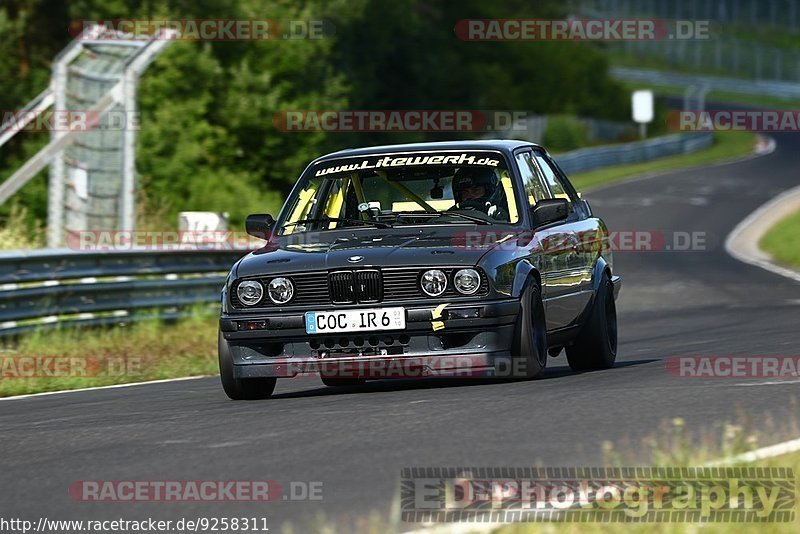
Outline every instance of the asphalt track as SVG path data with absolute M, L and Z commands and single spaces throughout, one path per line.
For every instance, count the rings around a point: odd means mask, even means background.
M 769 156 L 697 170 L 689 170 L 611 186 L 585 196 L 614 231 L 660 231 L 671 245 L 673 232 L 705 232 L 707 249 L 698 251 L 617 252 L 614 269 L 625 278 L 618 306 L 620 339 L 618 366 L 610 371 L 570 373 L 563 355 L 550 360 L 544 379 L 524 382 L 414 381 L 371 383 L 360 389 L 328 389 L 312 378 L 279 382 L 274 399 L 261 402 L 231 402 L 214 378 L 0 401 L 0 517 L 67 519 L 174 519 L 182 517 L 265 517 L 273 532 L 288 520 L 305 530 L 310 523 L 352 525 L 373 510 L 388 516 L 402 466 L 594 466 L 604 464 L 603 441 L 614 442 L 632 461 L 647 462 L 650 456 L 640 445 L 642 438 L 662 434 L 664 422 L 680 416 L 690 431 L 719 434 L 723 421 L 748 422 L 767 433 L 762 446 L 791 437 L 787 431 L 800 426 L 800 414 L 796 402 L 798 383 L 773 384 L 751 379 L 692 379 L 672 377 L 665 369 L 665 358 L 683 355 L 797 355 L 800 326 L 800 284 L 734 260 L 724 251 L 724 239 L 738 222 L 764 202 L 800 182 L 800 138 L 778 134 L 776 151 Z M 90 503 L 71 500 L 67 488 L 77 480 L 233 480 L 272 479 L 287 486 L 290 481 L 322 481 L 322 501 L 255 503 Z

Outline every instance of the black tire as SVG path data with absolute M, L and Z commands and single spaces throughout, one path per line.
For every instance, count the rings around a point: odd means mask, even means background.
M 353 378 L 330 378 L 322 377 L 321 379 L 324 385 L 331 387 L 343 387 L 356 386 L 363 385 L 366 381 L 365 379 Z
M 594 300 L 586 322 L 572 345 L 567 347 L 566 352 L 569 365 L 573 370 L 588 370 L 605 369 L 613 367 L 617 353 L 617 322 L 615 302 L 613 292 L 613 285 L 608 275 L 604 275 Z
M 220 332 L 218 336 L 218 352 L 221 382 L 224 390 L 228 397 L 233 400 L 257 400 L 269 398 L 275 389 L 277 378 L 256 378 L 238 379 L 234 377 L 233 368 L 233 363 L 228 344 Z
M 547 339 L 545 315 L 540 289 L 535 280 L 531 278 L 523 292 L 520 303 L 520 312 L 517 319 L 514 341 L 512 347 L 512 376 L 529 379 L 538 377 L 546 367 L 547 359 Z

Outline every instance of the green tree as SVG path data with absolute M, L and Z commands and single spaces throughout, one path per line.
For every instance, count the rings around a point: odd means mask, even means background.
M 275 126 L 275 116 L 290 110 L 367 109 L 473 109 L 522 110 L 543 113 L 569 113 L 606 118 L 627 119 L 627 97 L 608 76 L 603 51 L 593 44 L 566 42 L 464 42 L 453 33 L 458 20 L 468 18 L 563 18 L 569 15 L 559 0 L 509 0 L 504 2 L 427 0 L 6 0 L 0 7 L 0 109 L 18 109 L 48 85 L 51 61 L 87 20 L 138 19 L 215 19 L 326 20 L 331 31 L 325 39 L 199 42 L 182 40 L 171 44 L 140 80 L 139 103 L 142 119 L 137 152 L 142 219 L 151 225 L 175 225 L 178 210 L 228 211 L 237 225 L 249 211 L 277 211 L 282 198 L 306 164 L 321 153 L 350 146 L 474 136 L 479 134 L 425 133 L 410 134 L 366 133 L 285 132 Z M 0 180 L 5 178 L 47 141 L 47 134 L 23 134 L 0 150 Z M 44 172 L 15 196 L 31 216 L 42 220 L 46 213 L 46 178 Z M 9 203 L 0 209 L 0 217 L 9 210 Z

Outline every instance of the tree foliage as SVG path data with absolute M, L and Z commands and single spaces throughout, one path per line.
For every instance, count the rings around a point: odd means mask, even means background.
M 140 80 L 139 102 L 142 119 L 137 158 L 142 206 L 151 219 L 160 213 L 158 224 L 174 224 L 179 210 L 229 211 L 236 223 L 249 211 L 276 211 L 282 198 L 304 166 L 320 153 L 350 146 L 461 137 L 465 134 L 420 133 L 414 134 L 365 133 L 281 132 L 273 123 L 274 114 L 288 110 L 373 109 L 472 109 L 523 110 L 541 113 L 571 113 L 606 118 L 625 118 L 626 97 L 607 75 L 607 64 L 597 46 L 567 42 L 463 42 L 453 32 L 456 21 L 466 18 L 562 18 L 568 15 L 559 0 L 510 0 L 505 2 L 424 0 L 5 0 L 0 9 L 0 109 L 18 109 L 48 85 L 51 59 L 70 41 L 72 31 L 82 20 L 137 19 L 215 19 L 326 20 L 336 31 L 324 39 L 198 42 L 181 40 L 170 45 Z M 30 134 L 0 150 L 0 178 L 4 179 L 45 141 L 46 134 Z M 46 211 L 45 173 L 17 195 L 33 216 L 42 217 Z

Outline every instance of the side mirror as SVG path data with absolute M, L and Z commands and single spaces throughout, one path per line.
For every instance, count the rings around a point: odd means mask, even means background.
M 587 216 L 592 217 L 593 213 L 590 206 L 588 201 L 585 199 L 581 199 L 580 201 L 583 206 L 585 212 Z
M 531 213 L 533 221 L 534 227 L 538 227 L 557 222 L 566 219 L 569 213 L 569 201 L 563 198 L 555 198 L 542 200 L 536 203 L 531 209 Z
M 245 227 L 247 234 L 260 239 L 268 240 L 270 239 L 275 221 L 271 215 L 267 214 L 252 214 L 247 216 L 245 224 Z

